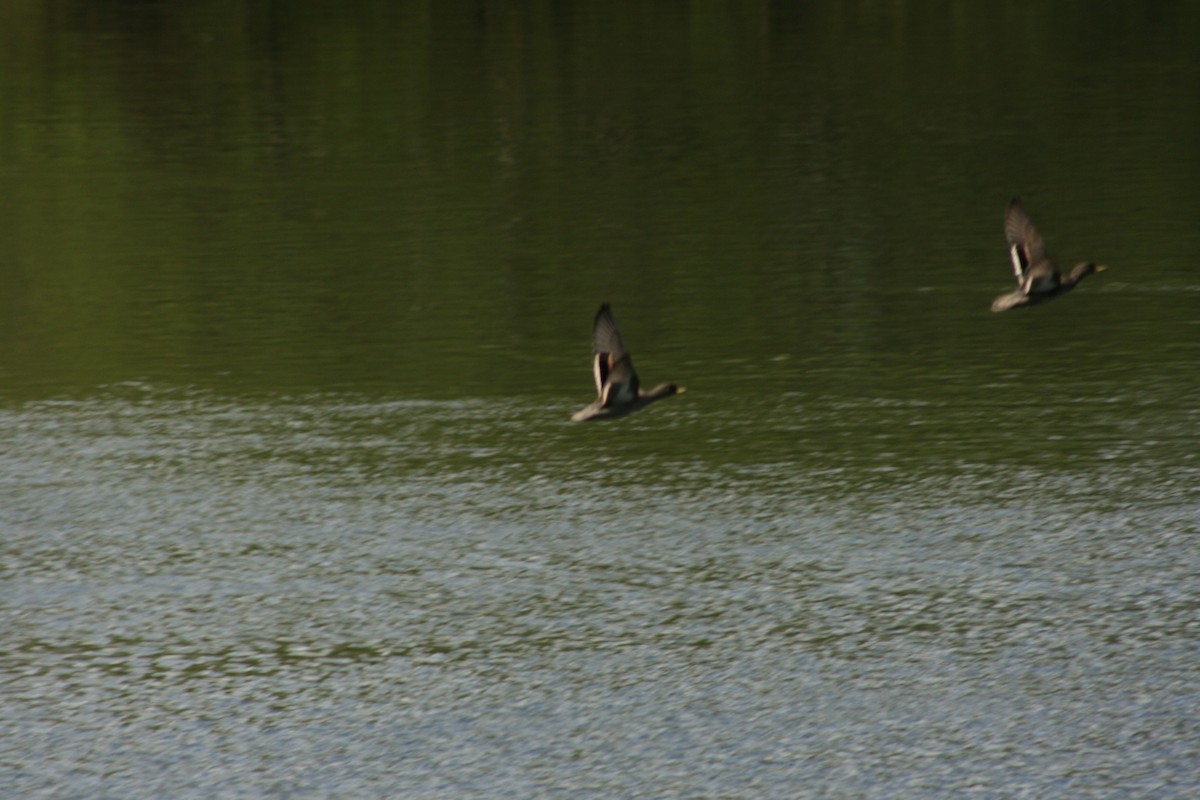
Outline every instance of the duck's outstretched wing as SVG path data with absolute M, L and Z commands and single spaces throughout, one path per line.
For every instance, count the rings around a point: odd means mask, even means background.
M 1015 280 L 1020 286 L 1025 284 L 1028 270 L 1033 265 L 1038 265 L 1047 259 L 1044 243 L 1026 212 L 1019 198 L 1013 198 L 1008 207 L 1005 217 L 1005 234 L 1010 247 L 1010 254 Z
M 593 373 L 598 400 L 603 405 L 630 402 L 637 397 L 639 385 L 638 378 L 629 356 L 625 351 L 620 334 L 613 319 L 609 304 L 603 303 L 596 315 L 593 330 L 593 350 L 594 354 Z
M 608 303 L 602 303 L 595 317 L 593 328 L 593 353 L 611 353 L 619 359 L 625 352 L 621 337 L 612 315 L 611 308 Z

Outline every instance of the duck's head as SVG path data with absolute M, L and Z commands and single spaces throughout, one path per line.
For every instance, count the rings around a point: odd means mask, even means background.
M 674 383 L 664 383 L 657 385 L 647 395 L 655 399 L 681 394 L 686 391 L 685 387 L 679 386 Z

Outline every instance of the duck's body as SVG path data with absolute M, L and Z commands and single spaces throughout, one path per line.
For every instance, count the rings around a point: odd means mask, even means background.
M 1071 290 L 1084 278 L 1104 268 L 1091 262 L 1083 262 L 1076 265 L 1067 277 L 1063 278 L 1060 272 L 1047 253 L 1042 239 L 1025 211 L 1019 198 L 1014 198 L 1010 203 L 1005 216 L 1005 230 L 1013 271 L 1017 286 L 1015 291 L 997 296 L 990 307 L 994 313 L 1020 307 L 1034 305 L 1053 299 Z
M 612 316 L 610 306 L 604 302 L 595 316 L 593 329 L 593 375 L 597 393 L 595 401 L 572 415 L 571 422 L 580 422 L 621 417 L 639 410 L 657 400 L 683 392 L 682 388 L 672 383 L 663 383 L 648 391 L 641 389 L 629 354 L 625 352 L 621 338 Z

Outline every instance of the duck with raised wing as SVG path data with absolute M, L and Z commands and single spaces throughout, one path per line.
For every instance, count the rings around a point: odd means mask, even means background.
M 1014 308 L 1035 305 L 1057 297 L 1071 290 L 1086 277 L 1105 268 L 1090 262 L 1078 263 L 1065 278 L 1047 254 L 1043 241 L 1026 212 L 1019 198 L 1014 198 L 1009 204 L 1005 217 L 1005 230 L 1013 272 L 1018 287 L 1015 291 L 997 296 L 990 307 L 993 312 L 1000 312 Z
M 572 415 L 571 422 L 579 422 L 620 417 L 639 410 L 657 400 L 685 392 L 684 388 L 672 383 L 662 383 L 649 391 L 640 388 L 639 380 L 629 354 L 625 351 L 620 334 L 614 322 L 609 304 L 604 302 L 595 316 L 593 328 L 593 375 L 597 392 L 597 400 Z

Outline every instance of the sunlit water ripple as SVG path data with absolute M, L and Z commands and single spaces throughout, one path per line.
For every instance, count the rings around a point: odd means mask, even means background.
M 4 645 L 6 786 L 20 796 L 211 796 L 215 794 L 397 794 L 405 796 L 639 796 L 648 784 L 688 791 L 784 797 L 801 785 L 824 797 L 937 793 L 1187 796 L 1197 786 L 1197 516 L 1195 460 L 1166 465 L 1125 453 L 1112 466 L 1073 474 L 966 461 L 935 471 L 891 442 L 838 462 L 819 440 L 804 456 L 759 443 L 764 461 L 720 462 L 720 439 L 738 436 L 738 421 L 712 424 L 697 438 L 695 407 L 648 412 L 666 437 L 688 432 L 693 448 L 643 450 L 647 466 L 616 451 L 589 462 L 601 430 L 562 425 L 563 409 L 533 402 L 380 402 L 333 395 L 257 403 L 127 385 L 94 399 L 29 404 L 3 411 Z M 793 397 L 799 427 L 828 430 L 844 403 Z M 869 400 L 884 413 L 921 423 L 923 404 Z

